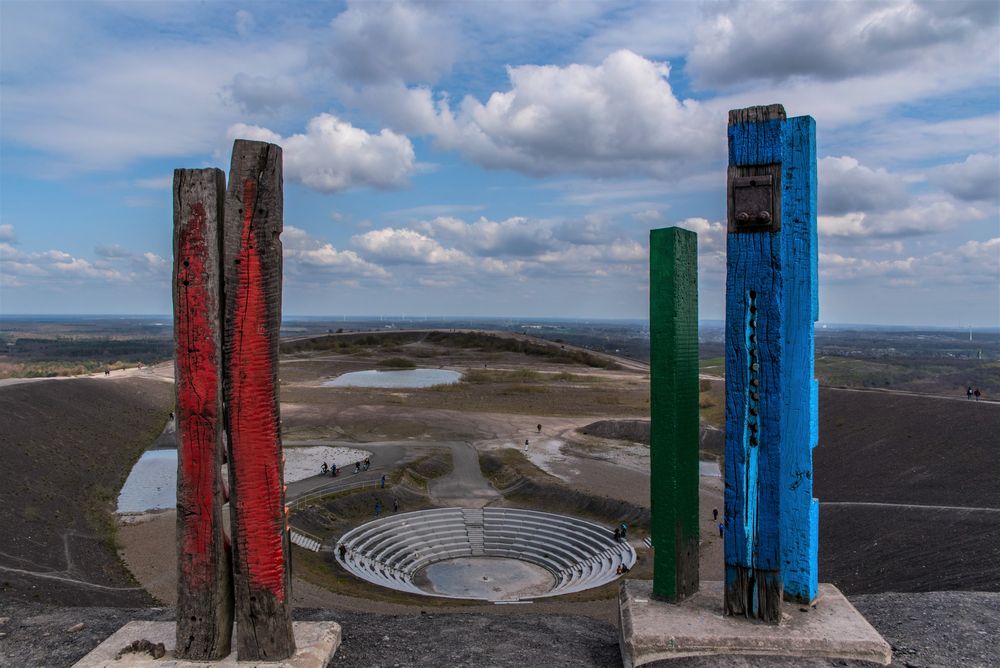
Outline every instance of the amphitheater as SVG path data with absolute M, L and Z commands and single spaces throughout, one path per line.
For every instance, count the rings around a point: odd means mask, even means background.
M 414 580 L 431 565 L 479 557 L 527 562 L 543 569 L 551 576 L 551 584 L 547 589 L 525 596 L 502 596 L 499 600 L 510 601 L 556 596 L 601 586 L 618 578 L 618 566 L 630 568 L 636 563 L 636 552 L 626 541 L 615 542 L 612 530 L 591 522 L 567 516 L 521 509 L 485 507 L 480 509 L 446 508 L 411 512 L 375 520 L 345 533 L 337 548 L 337 561 L 347 570 L 360 578 L 385 587 L 426 596 L 485 599 L 489 596 L 450 594 L 424 589 Z

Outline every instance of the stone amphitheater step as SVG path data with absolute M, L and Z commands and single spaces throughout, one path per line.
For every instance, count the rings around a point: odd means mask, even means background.
M 294 530 L 290 530 L 290 540 L 292 543 L 311 551 L 315 552 L 319 552 L 321 548 L 321 543 L 314 539 L 304 535 Z
M 492 556 L 518 559 L 536 564 L 552 573 L 555 583 L 552 589 L 542 596 L 552 596 L 595 587 L 616 580 L 618 567 L 624 565 L 631 568 L 635 562 L 635 552 L 629 543 L 615 543 L 612 530 L 590 522 L 570 517 L 522 509 L 488 507 L 483 509 L 448 508 L 406 513 L 370 522 L 345 534 L 339 542 L 348 548 L 344 558 L 336 551 L 338 561 L 346 569 L 361 578 L 380 585 L 423 595 L 434 595 L 420 589 L 412 581 L 413 576 L 424 567 L 434 563 L 464 556 Z
M 481 509 L 463 509 L 462 512 L 472 556 L 481 556 L 485 554 L 485 542 L 483 522 L 483 510 Z

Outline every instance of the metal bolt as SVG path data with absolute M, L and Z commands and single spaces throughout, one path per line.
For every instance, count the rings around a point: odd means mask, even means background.
M 771 220 L 770 212 L 766 211 L 761 211 L 758 215 L 759 219 L 768 224 Z
M 750 370 L 755 372 L 759 370 L 759 364 L 755 363 L 751 364 Z
M 756 328 L 757 324 L 756 320 L 755 319 L 751 319 L 749 322 L 749 326 L 752 328 Z
M 744 211 L 737 214 L 737 220 L 744 223 L 749 222 L 750 218 L 750 214 Z
M 754 378 L 750 380 L 750 384 L 755 387 L 759 386 L 759 380 L 755 378 Z
M 750 444 L 753 446 L 757 446 L 758 441 L 756 436 L 751 436 L 749 440 L 750 440 Z
M 752 406 L 749 408 L 749 412 L 752 416 L 756 416 L 757 415 L 757 411 L 756 407 Z
M 751 399 L 753 399 L 755 401 L 759 400 L 759 394 L 755 392 L 752 392 L 751 395 Z

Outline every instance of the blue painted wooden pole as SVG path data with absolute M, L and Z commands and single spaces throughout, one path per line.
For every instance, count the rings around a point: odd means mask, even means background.
M 725 612 L 779 623 L 783 594 L 801 601 L 811 601 L 816 594 L 818 504 L 812 498 L 811 448 L 816 444 L 816 388 L 813 376 L 813 325 L 816 315 L 816 181 L 814 123 L 809 116 L 787 120 L 780 104 L 732 111 L 729 122 L 729 232 L 727 240 L 725 548 L 726 573 Z

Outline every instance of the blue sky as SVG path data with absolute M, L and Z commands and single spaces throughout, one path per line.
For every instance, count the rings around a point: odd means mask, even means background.
M 724 204 L 726 111 L 754 104 L 783 103 L 789 114 L 816 118 L 820 182 L 820 317 L 825 322 L 1000 326 L 1000 5 L 993 0 L 936 2 L 443 2 L 353 3 L 1 2 L 0 13 L 0 313 L 169 313 L 173 168 L 227 166 L 233 137 L 266 139 L 283 145 L 285 161 L 285 316 L 360 314 L 644 317 L 647 307 L 646 242 L 649 228 L 676 225 L 698 231 L 701 317 L 723 317 L 725 248 Z

